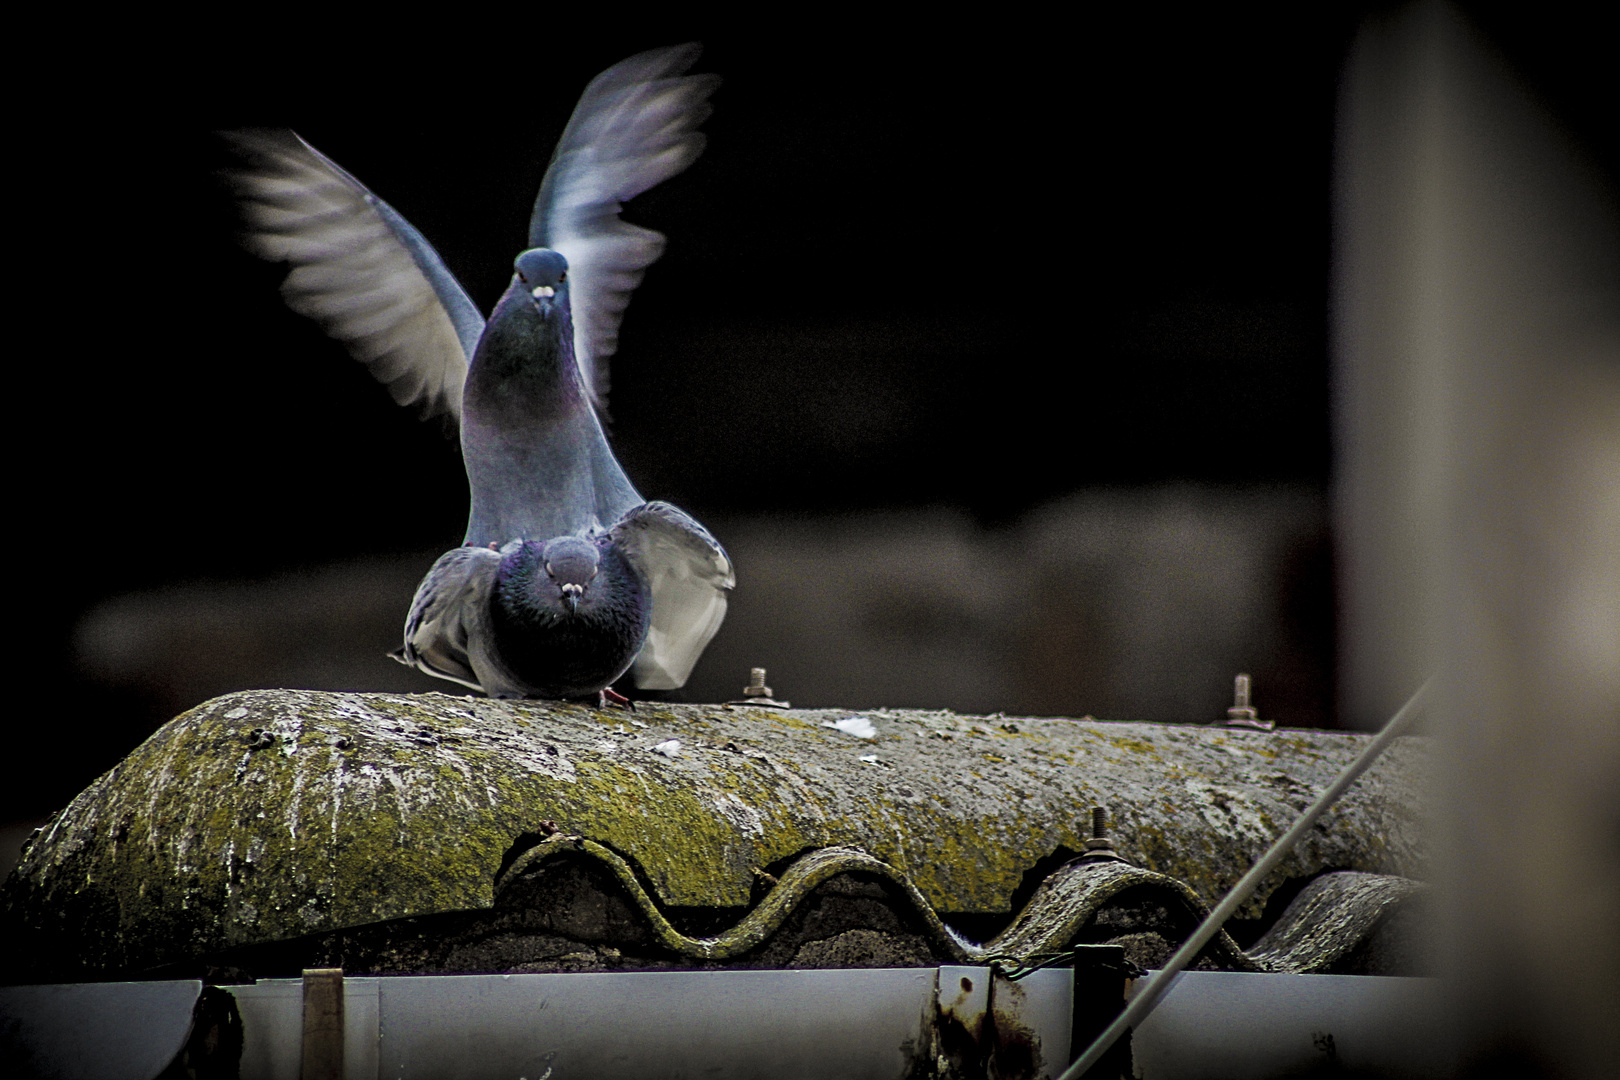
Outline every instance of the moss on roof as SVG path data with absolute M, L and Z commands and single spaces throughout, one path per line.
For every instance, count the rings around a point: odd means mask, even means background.
M 89 966 L 139 968 L 231 947 L 423 913 L 488 908 L 501 864 L 522 834 L 551 827 L 587 838 L 622 856 L 662 905 L 746 907 L 759 871 L 812 849 L 855 847 L 897 868 L 940 913 L 1006 913 L 1027 871 L 1061 848 L 1082 848 L 1093 803 L 1109 806 L 1115 843 L 1133 863 L 1184 882 L 1210 904 L 1359 750 L 1366 736 L 1296 729 L 1272 732 L 888 710 L 798 710 L 643 704 L 635 715 L 550 702 L 500 702 L 456 696 L 254 691 L 217 698 L 173 720 L 87 789 L 34 840 L 4 888 L 4 910 L 14 929 L 53 938 Z M 1419 822 L 1423 740 L 1403 739 L 1349 792 L 1259 891 L 1246 914 L 1254 915 L 1275 885 L 1329 868 L 1423 877 Z M 855 715 L 868 719 L 877 734 L 866 740 L 825 725 Z M 681 744 L 673 757 L 655 749 L 673 740 Z

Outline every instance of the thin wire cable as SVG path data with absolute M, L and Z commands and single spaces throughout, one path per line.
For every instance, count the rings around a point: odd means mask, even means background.
M 1168 962 L 1146 982 L 1119 1016 L 1058 1079 L 1077 1080 L 1103 1057 L 1121 1035 L 1137 1026 L 1153 1011 L 1172 979 L 1186 967 L 1243 902 L 1247 900 L 1262 879 L 1273 870 L 1320 817 L 1418 716 L 1433 679 L 1425 682 L 1392 717 L 1376 737 L 1295 822 L 1231 890 Z

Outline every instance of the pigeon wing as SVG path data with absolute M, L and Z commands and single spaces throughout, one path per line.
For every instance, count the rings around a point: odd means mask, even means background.
M 696 129 L 712 111 L 707 100 L 719 84 L 718 76 L 683 74 L 698 59 L 699 46 L 691 44 L 640 53 L 607 69 L 589 84 L 563 133 L 541 186 L 530 225 L 529 246 L 555 249 L 569 261 L 570 303 L 575 329 L 575 353 L 596 408 L 602 411 L 607 391 L 607 359 L 617 349 L 618 329 L 624 311 L 646 268 L 661 256 L 666 238 L 659 232 L 621 221 L 622 203 L 686 169 L 702 151 L 706 140 Z
M 486 690 L 475 668 L 484 666 L 480 655 L 476 664 L 473 654 L 483 647 L 490 598 L 503 556 L 487 547 L 463 546 L 445 553 L 435 562 L 419 585 L 404 627 L 404 646 L 389 654 L 402 663 L 477 690 Z
M 475 306 L 422 234 L 357 180 L 289 130 L 224 133 L 243 164 L 225 174 L 238 197 L 246 248 L 266 260 L 287 263 L 292 267 L 280 290 L 289 307 L 315 321 L 385 384 L 397 404 L 419 406 L 424 417 L 447 413 L 459 422 L 467 364 L 485 325 Z
M 727 593 L 736 583 L 730 560 L 718 542 L 695 520 L 669 503 L 651 502 L 634 508 L 610 530 L 610 537 L 649 582 L 652 600 L 651 621 L 647 639 L 630 668 L 636 685 L 644 689 L 674 689 L 684 685 L 702 652 L 719 629 L 727 608 Z

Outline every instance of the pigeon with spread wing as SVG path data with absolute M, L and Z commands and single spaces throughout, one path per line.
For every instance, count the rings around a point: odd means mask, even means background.
M 685 169 L 699 155 L 715 77 L 686 74 L 698 54 L 691 45 L 640 53 L 603 72 L 588 85 L 558 144 L 536 200 L 526 249 L 517 256 L 511 281 L 486 322 L 422 233 L 361 183 L 292 132 L 236 132 L 228 137 L 243 164 L 231 173 L 252 252 L 291 267 L 281 289 L 290 308 L 315 320 L 386 385 L 396 402 L 457 422 L 472 499 L 465 543 L 437 559 L 416 591 L 397 660 L 498 697 L 583 697 L 602 694 L 628 670 L 641 689 L 680 688 L 724 617 L 734 575 L 726 552 L 700 524 L 672 505 L 642 500 L 611 452 L 602 424 L 608 362 L 629 297 L 665 244 L 662 234 L 621 220 L 622 203 Z

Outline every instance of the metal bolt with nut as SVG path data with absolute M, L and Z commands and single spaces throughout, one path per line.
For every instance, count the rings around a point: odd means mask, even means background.
M 1084 842 L 1085 852 L 1079 856 L 1080 861 L 1088 863 L 1111 861 L 1126 862 L 1117 852 L 1107 834 L 1107 812 L 1105 807 L 1098 805 L 1092 807 L 1092 837 Z
M 1259 719 L 1256 709 L 1252 706 L 1251 699 L 1252 683 L 1250 675 L 1241 672 L 1235 677 L 1234 688 L 1234 705 L 1227 710 L 1226 719 L 1215 721 L 1215 726 L 1271 731 L 1276 726 L 1273 721 Z
M 786 708 L 790 707 L 789 702 L 774 700 L 772 688 L 765 684 L 766 668 L 754 667 L 750 670 L 749 684 L 743 690 L 744 697 L 726 702 L 727 706 L 748 705 Z

